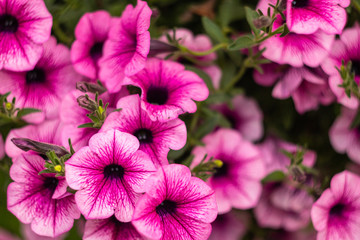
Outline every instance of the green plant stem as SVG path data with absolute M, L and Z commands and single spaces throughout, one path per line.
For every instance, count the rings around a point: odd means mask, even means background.
M 354 8 L 360 13 L 360 2 L 355 0 L 352 0 L 351 2 Z
M 194 114 L 192 119 L 190 123 L 189 133 L 192 133 L 195 129 L 200 117 L 200 114 L 202 106 L 202 102 L 199 102 L 197 107 L 197 111 Z
M 224 90 L 225 92 L 229 91 L 232 87 L 234 87 L 237 82 L 242 78 L 245 73 L 247 68 L 248 68 L 246 62 L 248 61 L 246 60 L 245 60 L 239 71 L 225 87 Z
M 206 51 L 198 52 L 200 51 L 193 51 L 182 45 L 178 45 L 179 51 L 189 53 L 195 56 L 205 56 L 210 54 L 220 49 L 226 48 L 228 44 L 226 43 L 221 43 L 214 46 L 214 47 Z

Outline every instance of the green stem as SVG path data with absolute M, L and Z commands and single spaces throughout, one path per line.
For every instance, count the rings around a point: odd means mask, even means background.
M 202 102 L 199 102 L 197 108 L 197 110 L 193 116 L 193 117 L 190 124 L 189 133 L 192 133 L 195 129 L 200 117 L 200 114 L 202 106 Z
M 248 60 L 245 60 L 240 70 L 237 74 L 237 75 L 233 77 L 233 79 L 225 86 L 224 90 L 225 92 L 229 91 L 232 87 L 234 87 L 237 82 L 242 78 L 246 71 L 247 67 L 246 61 Z
M 226 43 L 221 43 L 214 46 L 214 47 L 206 51 L 198 52 L 200 51 L 193 51 L 189 49 L 182 45 L 178 45 L 178 48 L 183 52 L 189 53 L 195 56 L 205 56 L 210 54 L 220 49 L 226 48 L 228 44 Z
M 354 8 L 360 13 L 360 5 L 359 1 L 353 0 L 351 1 Z

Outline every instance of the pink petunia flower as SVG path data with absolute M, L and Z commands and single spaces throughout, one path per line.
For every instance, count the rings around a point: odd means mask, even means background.
M 282 228 L 288 231 L 296 231 L 303 228 L 309 224 L 310 220 L 310 210 L 314 200 L 305 190 L 300 190 L 285 184 L 269 183 L 264 186 L 263 194 L 254 210 L 255 216 L 259 225 L 266 228 L 276 228 L 274 229 Z
M 186 144 L 187 134 L 185 123 L 179 119 L 175 119 L 165 122 L 152 121 L 149 117 L 146 111 L 141 108 L 141 101 L 138 95 L 132 95 L 120 99 L 117 105 L 117 109 L 121 109 L 120 112 L 114 112 L 108 116 L 101 130 L 101 132 L 114 129 L 134 135 L 140 142 L 140 149 L 149 155 L 157 168 L 163 165 L 168 165 L 167 155 L 170 149 L 179 150 Z
M 8 209 L 11 212 L 24 224 L 31 224 L 31 229 L 37 234 L 50 237 L 56 237 L 68 231 L 72 228 L 75 219 L 80 218 L 80 213 L 76 205 L 73 194 L 67 193 L 67 184 L 64 177 L 55 177 L 55 174 L 37 174 L 44 169 L 44 165 L 45 161 L 40 156 L 32 154 L 21 154 L 14 162 L 10 170 L 10 175 L 14 182 L 9 185 L 7 195 L 8 199 L 7 203 Z
M 99 66 L 99 60 L 103 54 L 103 46 L 108 37 L 108 33 L 110 28 L 112 19 L 109 13 L 103 10 L 101 10 L 91 13 L 86 13 L 82 16 L 77 25 L 75 29 L 75 35 L 76 39 L 72 45 L 71 50 L 71 58 L 74 67 L 76 71 L 83 75 L 92 79 L 98 78 Z
M 76 190 L 75 198 L 81 212 L 87 219 L 101 219 L 108 218 L 115 214 L 116 218 L 120 221 L 125 222 L 131 221 L 135 205 L 140 193 L 144 191 L 143 187 L 145 181 L 155 169 L 149 156 L 143 152 L 138 150 L 140 144 L 135 136 L 115 130 L 95 134 L 89 141 L 89 146 L 82 148 L 78 151 L 65 163 L 66 167 L 66 179 L 70 187 Z
M 219 104 L 212 106 L 212 108 L 222 113 L 229 121 L 234 129 L 238 130 L 246 140 L 252 141 L 256 141 L 260 139 L 263 135 L 263 115 L 259 106 L 255 100 L 251 98 L 248 98 L 242 95 L 238 95 L 232 99 L 232 108 L 231 110 L 227 104 Z
M 24 151 L 18 148 L 11 140 L 13 138 L 27 138 L 36 141 L 52 144 L 58 145 L 62 146 L 61 134 L 63 127 L 59 120 L 53 120 L 49 121 L 46 121 L 41 124 L 37 125 L 29 125 L 19 129 L 12 129 L 7 137 L 5 145 L 5 149 L 6 153 L 9 157 L 14 158 L 24 153 Z
M 339 73 L 335 67 L 340 68 L 343 60 L 346 64 L 350 61 L 352 61 L 352 69 L 355 73 L 355 82 L 360 85 L 360 27 L 357 23 L 353 28 L 346 29 L 340 36 L 340 40 L 336 40 L 333 45 L 329 55 L 327 59 L 323 62 L 321 66 L 326 73 L 330 75 L 329 81 L 331 89 L 336 96 L 337 97 L 337 101 L 348 108 L 357 109 L 359 105 L 359 100 L 353 94 L 350 98 L 345 94 L 345 89 L 339 86 L 343 83 L 343 81 Z
M 22 71 L 31 70 L 35 65 L 42 55 L 43 49 L 42 44 L 48 40 L 51 33 L 52 21 L 52 17 L 46 8 L 43 0 L 24 1 L 22 0 L 0 0 L 0 70 L 4 69 L 12 71 Z
M 0 133 L 0 161 L 5 155 L 5 147 L 3 139 Z
M 55 38 L 51 37 L 44 45 L 44 51 L 40 60 L 33 69 L 25 72 L 21 72 L 1 71 L 0 74 L 1 83 L 0 88 L 0 94 L 11 92 L 9 99 L 16 97 L 17 108 L 34 108 L 42 110 L 47 119 L 53 119 L 57 117 L 59 113 L 58 108 L 62 99 L 71 89 L 75 89 L 75 83 L 80 80 L 81 76 L 76 73 L 71 65 L 70 52 L 66 46 L 57 43 Z
M 288 26 L 290 31 L 300 34 L 311 34 L 315 32 L 319 29 L 324 31 L 329 34 L 341 34 L 347 20 L 347 14 L 344 8 L 350 6 L 350 0 L 287 0 L 286 19 L 287 26 Z
M 231 129 L 220 129 L 215 132 L 207 135 L 202 141 L 206 146 L 199 146 L 194 148 L 193 153 L 195 157 L 193 161 L 192 166 L 198 165 L 207 153 L 207 162 L 211 157 L 223 161 L 223 166 L 217 170 L 215 174 L 208 180 L 208 184 L 214 189 L 218 206 L 219 213 L 222 214 L 230 211 L 232 207 L 240 209 L 246 209 L 254 207 L 257 203 L 261 195 L 262 187 L 260 182 L 265 172 L 263 163 L 260 152 L 257 147 L 250 142 L 244 139 L 239 132 Z
M 143 240 L 145 239 L 141 236 L 130 222 L 122 222 L 118 221 L 116 217 L 112 215 L 112 217 L 105 219 L 87 220 L 85 227 L 85 232 L 83 238 L 85 240 L 96 240 L 100 239 L 105 240 Z
M 334 149 L 339 153 L 347 153 L 350 159 L 359 164 L 360 164 L 360 132 L 358 127 L 350 128 L 357 114 L 357 110 L 346 109 L 348 108 L 343 107 L 340 115 L 335 121 L 331 127 L 329 131 L 329 135 L 330 141 Z
M 318 232 L 317 240 L 334 240 L 332 239 L 352 240 L 357 239 L 359 235 L 359 211 L 360 205 L 358 200 L 360 196 L 359 185 L 360 187 L 360 177 L 347 171 L 343 171 L 332 178 L 330 188 L 326 189 L 318 200 L 314 204 L 311 210 L 311 216 L 314 227 Z
M 80 107 L 77 101 L 77 97 L 84 95 L 84 93 L 77 90 L 74 90 L 65 96 L 62 102 L 60 109 L 60 119 L 63 124 L 62 137 L 62 144 L 66 147 L 68 144 L 68 139 L 70 138 L 75 151 L 79 150 L 82 147 L 87 146 L 90 138 L 100 130 L 96 128 L 78 128 L 78 126 L 86 123 L 90 123 L 91 121 L 87 115 L 91 112 L 84 108 Z M 100 95 L 99 99 L 103 100 L 104 103 L 109 103 L 107 110 L 108 113 L 111 113 L 115 108 L 117 101 L 122 97 L 128 95 L 128 92 L 126 88 L 124 88 L 119 92 L 114 94 L 110 94 L 106 92 Z M 94 94 L 86 93 L 94 100 Z
M 99 75 L 102 82 L 103 80 L 110 93 L 120 91 L 125 77 L 134 75 L 145 67 L 146 60 L 150 49 L 150 34 L 148 30 L 150 23 L 150 19 L 152 12 L 145 1 L 138 0 L 137 5 L 134 9 L 130 3 L 123 12 L 121 18 L 114 18 L 111 23 L 108 38 L 105 42 L 103 49 L 103 56 L 100 60 L 100 70 Z
M 29 224 L 22 224 L 21 229 L 22 234 L 24 239 L 27 240 L 62 240 L 66 238 L 67 233 L 65 233 L 55 238 L 51 237 L 42 236 L 37 234 L 31 229 L 31 225 Z M 9 239 L 5 239 L 3 240 L 7 240 Z M 2 240 L 1 237 L 0 240 Z
M 13 235 L 7 231 L 1 228 L 0 229 L 0 240 L 19 240 L 21 239 Z
M 193 72 L 185 70 L 184 66 L 175 62 L 165 60 L 153 59 L 149 59 L 146 64 L 146 68 L 141 71 L 127 80 L 126 83 L 140 87 L 142 91 L 141 98 L 142 100 L 141 107 L 148 112 L 151 120 L 164 122 L 177 118 L 179 115 L 187 112 L 192 113 L 196 112 L 197 107 L 194 101 L 203 101 L 209 96 L 209 90 L 201 78 Z
M 132 223 L 141 234 L 151 239 L 181 239 L 204 240 L 208 238 L 211 232 L 211 222 L 215 220 L 217 213 L 215 198 L 213 190 L 198 178 L 192 177 L 189 169 L 185 166 L 177 164 L 173 164 L 161 167 L 155 174 L 150 177 L 146 183 L 146 192 L 139 200 L 136 206 Z
M 308 111 L 318 109 L 319 105 L 328 105 L 334 101 L 335 97 L 329 87 L 328 80 L 329 76 L 323 72 L 321 68 L 313 68 L 305 67 L 297 68 L 286 65 L 281 65 L 274 63 L 262 65 L 264 73 L 262 74 L 255 70 L 254 73 L 254 81 L 260 85 L 267 86 L 273 85 L 276 81 L 277 82 L 272 92 L 272 97 L 280 99 L 284 99 L 292 97 L 296 109 L 298 113 L 302 114 Z
M 264 142 L 258 145 L 260 151 L 265 165 L 265 173 L 266 175 L 274 171 L 278 170 L 283 171 L 287 171 L 287 167 L 290 166 L 290 159 L 281 151 L 284 150 L 291 153 L 295 153 L 302 149 L 293 144 L 274 137 L 268 137 Z M 316 158 L 316 153 L 308 149 L 304 155 L 302 164 L 306 166 L 311 167 L 315 164 Z
M 262 49 L 267 48 L 263 54 L 264 57 L 279 64 L 288 64 L 294 67 L 301 67 L 305 65 L 312 67 L 316 67 L 320 65 L 322 61 L 326 58 L 334 40 L 335 36 L 327 34 L 320 30 L 312 34 L 304 35 L 306 34 L 298 34 L 291 32 L 284 37 L 280 37 L 280 33 L 268 39 L 261 43 L 259 48 Z M 273 29 L 275 30 L 283 24 L 283 20 L 279 14 L 274 22 Z
M 218 215 L 216 219 L 212 224 L 212 232 L 209 238 L 209 240 L 238 240 L 243 238 L 246 233 L 247 229 L 247 222 L 250 220 L 248 216 L 244 213 L 239 213 L 234 211 L 224 214 Z
M 179 40 L 179 44 L 184 46 L 193 51 L 197 51 L 201 52 L 209 50 L 213 47 L 211 40 L 208 36 L 204 34 L 200 34 L 195 36 L 193 34 L 190 30 L 184 28 L 180 28 L 175 30 L 175 39 Z M 222 76 L 221 70 L 218 65 L 211 64 L 217 57 L 215 53 L 212 53 L 205 56 L 191 56 L 196 58 L 200 62 L 205 64 L 196 66 L 209 75 L 213 82 L 215 88 L 218 89 L 220 85 L 221 74 Z M 164 42 L 168 42 L 166 35 L 164 35 L 159 38 L 159 40 Z M 171 36 L 174 34 L 172 30 L 167 33 Z M 167 54 L 160 55 L 164 57 Z

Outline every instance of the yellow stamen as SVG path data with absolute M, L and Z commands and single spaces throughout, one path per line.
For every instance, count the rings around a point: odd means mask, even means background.
M 56 172 L 61 172 L 62 170 L 62 166 L 60 165 L 56 165 L 54 168 Z

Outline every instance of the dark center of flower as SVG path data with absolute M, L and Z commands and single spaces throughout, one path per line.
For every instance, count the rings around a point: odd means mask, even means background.
M 153 141 L 153 135 L 151 131 L 148 129 L 143 128 L 136 130 L 133 135 L 138 139 L 140 143 L 152 143 Z
M 115 178 L 119 178 L 121 179 L 124 175 L 125 171 L 123 167 L 119 165 L 115 164 L 109 164 L 111 165 L 107 165 L 104 169 L 104 174 L 105 178 L 109 178 L 113 179 Z
M 0 32 L 8 32 L 13 33 L 17 31 L 19 26 L 19 24 L 17 20 L 14 16 L 7 14 L 2 14 L 4 15 L 0 15 Z
M 97 59 L 101 57 L 102 56 L 103 46 L 104 43 L 102 42 L 98 42 L 94 44 L 90 50 L 90 55 L 92 59 Z
M 54 192 L 57 186 L 58 186 L 59 180 L 57 178 L 53 177 L 49 177 L 45 178 L 45 179 L 43 183 L 43 187 L 50 190 L 52 192 Z
M 227 175 L 229 170 L 229 164 L 228 164 L 224 162 L 223 163 L 222 167 L 216 169 L 216 171 L 213 176 L 215 178 L 223 177 Z
M 304 8 L 308 6 L 309 0 L 293 0 L 292 3 L 292 7 L 295 8 Z
M 353 73 L 354 71 L 355 75 L 360 75 L 360 60 L 352 60 L 352 69 L 351 69 Z
M 156 213 L 161 216 L 174 213 L 176 211 L 177 205 L 174 201 L 168 200 L 164 200 L 161 204 L 156 207 Z
M 44 70 L 37 68 L 36 68 L 32 70 L 27 72 L 26 75 L 26 82 L 27 84 L 40 83 L 44 83 L 46 79 L 45 73 Z
M 168 91 L 166 88 L 162 87 L 160 87 L 150 86 L 147 92 L 147 102 L 158 105 L 163 105 L 167 102 L 168 98 Z
M 330 216 L 334 217 L 337 216 L 341 216 L 343 213 L 345 209 L 345 205 L 340 203 L 339 203 L 335 205 L 330 209 Z

